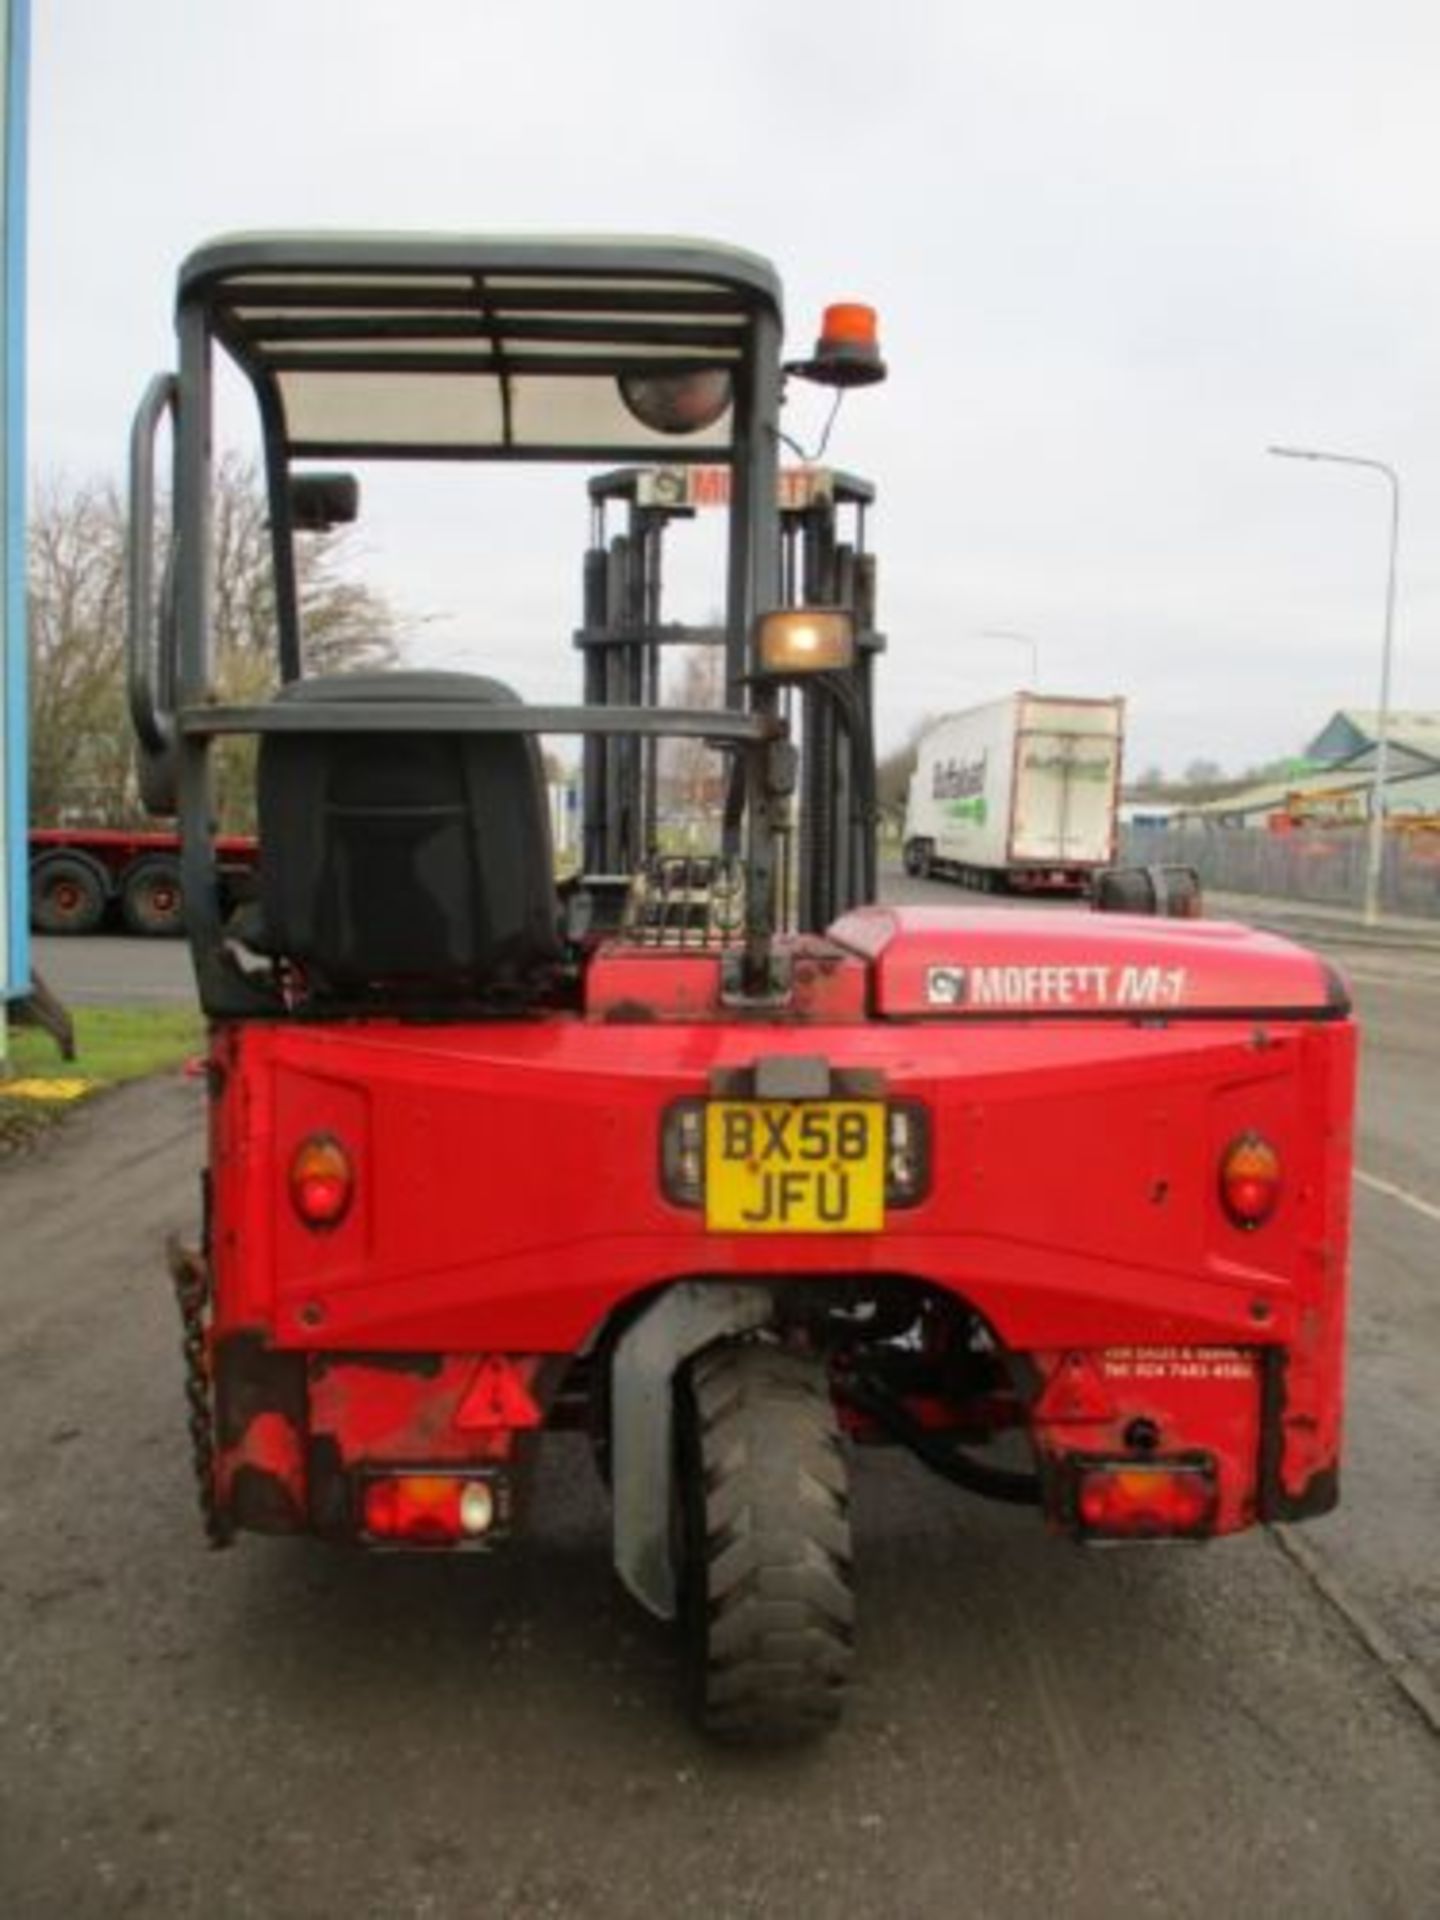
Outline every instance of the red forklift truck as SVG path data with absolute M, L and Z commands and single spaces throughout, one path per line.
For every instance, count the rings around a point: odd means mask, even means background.
M 209 1156 L 198 1245 L 171 1250 L 184 1327 L 192 1448 L 208 1535 L 308 1533 L 377 1550 L 520 1552 L 535 1451 L 553 1430 L 587 1433 L 611 1493 L 617 1574 L 650 1613 L 676 1622 L 695 1714 L 716 1736 L 775 1741 L 823 1730 L 839 1712 L 855 1642 L 849 1478 L 868 1443 L 898 1443 L 967 1494 L 1030 1506 L 1049 1530 L 1078 1542 L 1200 1540 L 1326 1512 L 1337 1499 L 1355 1037 L 1343 983 L 1312 953 L 1240 926 L 1130 914 L 877 904 L 871 682 L 879 652 L 862 482 L 776 491 L 785 386 L 859 387 L 884 375 L 869 308 L 830 308 L 813 354 L 784 361 L 779 281 L 755 255 L 695 241 L 276 235 L 223 238 L 189 257 L 178 278 L 178 371 L 151 382 L 132 435 L 130 689 L 147 804 L 179 816 L 188 939 L 208 1025 Z M 589 466 L 596 533 L 585 567 L 582 706 L 529 705 L 496 680 L 450 671 L 306 677 L 294 540 L 356 512 L 356 481 L 326 463 L 525 460 Z M 213 685 L 209 578 L 213 360 L 219 348 L 252 383 L 265 450 L 278 612 L 274 698 L 222 705 Z M 719 624 L 688 629 L 660 619 L 660 546 L 701 469 L 727 523 Z M 227 735 L 257 737 L 258 863 L 252 900 L 227 904 L 209 797 L 211 751 Z M 674 848 L 659 741 L 704 742 L 725 769 L 713 840 L 704 854 Z M 585 871 L 557 887 L 537 736 L 582 739 Z M 690 711 L 666 703 L 658 660 L 677 639 L 724 649 L 724 705 Z M 166 582 L 155 560 L 156 439 L 168 421 L 174 465 Z

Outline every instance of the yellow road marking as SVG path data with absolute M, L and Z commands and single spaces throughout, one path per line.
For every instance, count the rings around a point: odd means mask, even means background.
M 77 1099 L 92 1090 L 94 1082 L 83 1079 L 67 1078 L 61 1079 L 25 1078 L 11 1081 L 0 1080 L 0 1098 L 48 1101 L 63 1101 Z

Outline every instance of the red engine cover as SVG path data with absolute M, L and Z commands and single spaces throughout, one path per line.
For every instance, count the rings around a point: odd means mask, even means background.
M 1318 957 L 1279 938 L 1237 924 L 1218 921 L 1172 921 L 1080 911 L 1025 913 L 980 909 L 872 906 L 847 914 L 830 929 L 830 938 L 873 962 L 875 1011 L 884 1016 L 1004 1017 L 1115 1014 L 1125 1017 L 1225 1012 L 1275 1016 L 1344 1008 L 1348 997 L 1339 976 Z

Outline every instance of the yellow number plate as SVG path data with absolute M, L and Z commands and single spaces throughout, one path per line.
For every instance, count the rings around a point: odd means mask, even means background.
M 884 1222 L 886 1122 L 883 1102 L 782 1102 L 712 1101 L 706 1108 L 705 1161 L 706 1226 L 713 1231 L 763 1233 L 875 1232 Z

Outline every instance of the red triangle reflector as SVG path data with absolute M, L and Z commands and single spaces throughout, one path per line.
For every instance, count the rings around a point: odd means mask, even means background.
M 529 1383 L 537 1364 L 532 1357 L 514 1358 L 494 1354 L 481 1360 L 455 1414 L 455 1425 L 462 1430 L 477 1431 L 528 1429 L 542 1424 L 541 1409 L 531 1392 Z
M 1114 1405 L 1091 1361 L 1083 1352 L 1071 1352 L 1063 1354 L 1033 1409 L 1033 1419 L 1038 1422 L 1059 1423 L 1108 1420 L 1114 1417 Z

